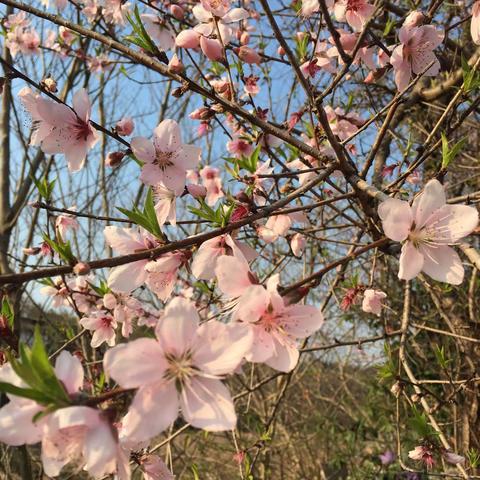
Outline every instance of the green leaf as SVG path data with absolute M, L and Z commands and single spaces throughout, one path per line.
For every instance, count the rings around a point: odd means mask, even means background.
M 412 430 L 414 430 L 420 437 L 425 438 L 438 434 L 431 426 L 428 422 L 428 418 L 424 413 L 420 413 L 414 406 L 413 408 L 413 416 L 408 422 Z
M 9 329 L 13 332 L 14 328 L 14 315 L 13 308 L 12 308 L 8 299 L 5 295 L 2 300 L 2 302 L 1 315 L 5 318 L 6 318 Z
M 36 390 L 28 388 L 22 388 L 6 382 L 0 382 L 0 392 L 7 394 L 13 395 L 18 397 L 27 398 L 35 401 L 40 404 L 46 404 L 50 400 L 40 392 Z
M 446 169 L 449 165 L 461 151 L 467 140 L 467 137 L 462 138 L 460 141 L 454 144 L 452 148 L 449 147 L 449 143 L 447 137 L 443 131 L 441 135 L 442 147 L 442 169 Z

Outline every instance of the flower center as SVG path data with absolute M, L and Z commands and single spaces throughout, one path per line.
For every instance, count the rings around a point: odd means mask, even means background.
M 79 118 L 77 118 L 77 122 L 75 124 L 73 128 L 75 133 L 74 134 L 77 141 L 82 140 L 87 141 L 88 137 L 92 134 L 92 130 L 89 124 L 85 122 Z
M 170 354 L 166 356 L 169 366 L 166 372 L 166 377 L 179 383 L 182 384 L 184 383 L 195 374 L 195 369 L 192 363 L 192 358 L 190 352 L 187 352 L 179 356 L 174 355 Z
M 173 156 L 173 152 L 164 152 L 156 149 L 155 156 L 154 164 L 158 166 L 160 169 L 164 170 L 168 167 L 172 166 L 173 164 L 172 158 Z

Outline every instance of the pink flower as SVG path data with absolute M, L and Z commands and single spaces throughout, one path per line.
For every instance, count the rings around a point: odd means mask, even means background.
M 420 461 L 424 463 L 427 468 L 432 468 L 434 463 L 433 453 L 430 447 L 424 446 L 418 446 L 413 450 L 408 453 L 408 457 L 414 460 Z
M 476 1 L 472 7 L 472 16 L 470 28 L 471 35 L 474 43 L 480 46 L 480 1 Z
M 202 243 L 195 255 L 191 266 L 192 274 L 198 279 L 209 280 L 215 277 L 215 269 L 219 257 L 226 255 L 230 255 L 244 259 L 248 262 L 252 261 L 257 255 L 254 249 L 245 244 L 233 239 L 230 235 L 225 234 L 206 241 Z
M 203 185 L 206 189 L 206 202 L 209 206 L 213 206 L 219 199 L 225 196 L 225 195 L 222 189 L 222 182 L 219 169 L 208 165 L 201 169 L 199 173 L 202 180 Z
M 162 301 L 166 301 L 170 297 L 176 282 L 179 267 L 186 262 L 186 257 L 184 253 L 180 251 L 170 252 L 165 254 L 153 261 L 148 262 L 145 268 L 148 274 L 146 280 L 147 285 L 151 290 L 155 292 Z
M 305 17 L 309 17 L 315 13 L 319 11 L 320 6 L 318 0 L 302 0 L 302 6 L 300 11 L 301 15 Z M 329 9 L 332 5 L 334 1 L 330 0 L 326 2 Z
M 158 222 L 160 226 L 164 225 L 168 221 L 172 225 L 176 225 L 176 198 L 175 193 L 160 184 L 152 187 L 155 201 L 155 209 L 157 217 Z
M 259 65 L 262 61 L 262 57 L 253 49 L 243 44 L 241 47 L 234 49 L 235 52 L 239 57 L 242 62 L 249 64 L 255 64 Z
M 296 212 L 289 214 L 272 215 L 267 221 L 264 227 L 259 227 L 257 230 L 258 235 L 267 243 L 271 243 L 275 241 L 280 237 L 285 236 L 290 228 L 293 222 L 308 223 L 308 219 L 303 212 Z
M 429 181 L 421 194 L 417 196 L 411 206 L 405 201 L 391 198 L 380 204 L 378 211 L 386 236 L 395 241 L 401 242 L 406 240 L 402 247 L 398 277 L 402 279 L 409 280 L 415 277 L 422 271 L 436 280 L 458 285 L 463 281 L 464 269 L 458 254 L 449 246 L 471 233 L 476 227 L 478 223 L 478 213 L 476 208 L 463 205 L 447 205 L 443 186 L 435 179 Z
M 150 454 L 145 456 L 140 459 L 140 467 L 144 474 L 144 480 L 174 480 L 175 478 L 161 458 L 156 455 Z
M 229 296 L 239 296 L 238 303 L 234 310 L 233 319 L 239 322 L 246 329 L 252 332 L 254 338 L 252 348 L 245 358 L 252 362 L 264 362 L 274 369 L 285 372 L 291 371 L 297 364 L 299 357 L 299 352 L 297 346 L 297 339 L 307 337 L 320 328 L 323 323 L 323 316 L 320 310 L 312 306 L 302 305 L 287 305 L 284 299 L 278 294 L 277 289 L 279 279 L 278 275 L 271 276 L 267 283 L 267 288 L 253 283 L 252 275 L 248 269 L 248 265 L 243 261 L 234 257 L 223 256 L 218 260 L 216 272 L 220 289 Z M 235 271 L 235 275 L 230 274 Z
M 121 25 L 125 25 L 125 14 L 129 11 L 130 7 L 130 3 L 125 3 L 121 0 L 104 0 L 103 14 L 107 22 L 116 24 Z
M 34 132 L 31 139 L 31 145 L 40 145 L 44 153 L 51 154 L 63 153 L 66 158 L 70 172 L 76 172 L 82 168 L 88 151 L 93 147 L 98 140 L 98 133 L 90 126 L 90 116 L 91 106 L 86 90 L 82 89 L 76 92 L 73 98 L 73 109 L 67 106 L 42 97 L 32 92 L 29 88 L 25 87 L 18 94 L 25 107 L 29 112 L 34 123 Z
M 260 88 L 258 84 L 259 76 L 249 75 L 244 78 L 244 89 L 246 94 L 249 94 L 253 96 L 257 95 L 260 91 Z
M 107 226 L 104 230 L 104 235 L 107 243 L 115 252 L 124 255 L 153 248 L 158 246 L 158 242 L 150 235 L 146 232 L 130 228 L 124 228 L 112 226 Z M 112 268 L 107 281 L 109 287 L 116 292 L 128 293 L 142 285 L 146 281 L 147 275 L 145 268 L 150 260 L 146 259 Z
M 199 4 L 195 5 L 192 10 L 193 14 L 200 23 L 193 28 L 196 32 L 206 38 L 219 33 L 222 41 L 224 45 L 228 44 L 231 40 L 233 36 L 233 29 L 228 25 L 249 18 L 249 14 L 244 8 L 234 8 L 230 10 L 230 6 L 228 2 L 221 2 L 204 0 Z M 214 20 L 214 16 L 217 17 L 218 31 Z
M 382 302 L 387 296 L 383 291 L 371 289 L 367 289 L 364 293 L 364 296 L 362 304 L 362 310 L 368 313 L 372 313 L 376 315 L 380 315 L 382 307 L 383 307 Z
M 295 233 L 297 234 L 294 234 L 290 242 L 290 246 L 294 255 L 297 257 L 301 257 L 305 248 L 306 244 L 306 240 L 305 236 L 299 233 Z
M 92 348 L 98 348 L 104 341 L 110 346 L 115 346 L 115 339 L 116 335 L 115 330 L 117 323 L 111 315 L 104 311 L 101 310 L 93 312 L 90 316 L 81 318 L 80 323 L 84 328 L 94 332 L 91 341 Z
M 395 71 L 395 80 L 398 90 L 401 91 L 407 87 L 413 74 L 421 74 L 432 63 L 433 63 L 423 75 L 434 76 L 438 74 L 440 70 L 440 64 L 433 51 L 443 40 L 444 34 L 430 25 L 425 26 L 413 27 L 403 26 L 399 31 L 399 36 L 400 44 L 393 51 L 390 62 Z
M 218 39 L 211 39 L 202 35 L 200 38 L 200 46 L 202 51 L 207 58 L 213 61 L 223 61 L 225 57 L 224 52 L 224 48 Z
M 365 0 L 340 0 L 335 2 L 334 11 L 336 17 L 338 21 L 346 21 L 353 29 L 358 31 L 362 30 L 364 26 L 375 10 L 374 6 L 370 4 Z
M 200 43 L 200 35 L 195 31 L 191 29 L 180 31 L 175 40 L 176 46 L 187 49 L 193 49 L 199 47 Z
M 185 69 L 185 68 L 182 62 L 178 57 L 177 54 L 173 54 L 168 64 L 168 69 L 170 72 L 177 73 L 182 73 Z
M 10 402 L 0 409 L 0 441 L 12 445 L 32 444 L 42 441 L 42 461 L 45 474 L 51 477 L 59 475 L 64 465 L 74 460 L 94 477 L 99 478 L 107 474 L 123 471 L 129 472 L 128 459 L 122 456 L 111 425 L 104 419 L 100 411 L 86 406 L 73 406 L 59 409 L 46 414 L 34 423 L 33 416 L 43 411 L 44 407 L 29 399 L 8 395 Z M 55 373 L 70 396 L 78 395 L 83 385 L 84 375 L 80 360 L 63 350 L 57 358 L 55 365 Z M 0 379 L 23 388 L 27 387 L 14 372 L 9 363 L 0 367 Z
M 175 34 L 168 25 L 165 20 L 156 15 L 150 14 L 142 14 L 141 18 L 144 22 L 144 27 L 148 34 L 156 43 L 160 49 L 164 51 L 172 49 L 175 45 Z
M 230 393 L 220 380 L 225 376 L 234 372 L 251 346 L 251 336 L 236 324 L 227 325 L 216 321 L 210 321 L 199 325 L 199 316 L 193 303 L 178 296 L 168 304 L 156 330 L 157 339 L 143 338 L 117 346 L 107 352 L 104 358 L 104 371 L 123 387 L 138 389 L 128 412 L 122 421 L 123 434 L 132 442 L 140 442 L 150 439 L 164 430 L 177 418 L 180 409 L 185 420 L 196 427 L 211 431 L 229 430 L 235 428 L 236 417 Z
M 237 158 L 248 157 L 253 153 L 254 148 L 252 144 L 240 136 L 235 135 L 231 140 L 227 142 L 227 151 L 233 155 Z
M 115 126 L 115 130 L 118 135 L 125 136 L 130 136 L 134 130 L 135 126 L 133 119 L 130 117 L 125 117 L 118 121 Z
M 355 57 L 353 63 L 356 65 L 362 62 L 371 70 L 376 70 L 376 65 L 373 58 L 375 50 L 375 47 L 368 47 L 366 41 L 364 46 L 361 47 Z M 340 29 L 340 42 L 344 50 L 348 54 L 353 54 L 354 49 L 360 34 L 358 33 L 350 33 Z M 327 55 L 329 57 L 338 57 L 338 62 L 343 64 L 343 62 L 336 46 L 334 46 L 328 50 Z M 328 42 L 335 44 L 334 40 L 330 37 Z
M 57 230 L 63 240 L 65 239 L 68 231 L 71 230 L 78 230 L 79 224 L 75 217 L 71 215 L 60 215 L 56 218 L 55 225 Z
M 267 190 L 272 183 L 271 179 L 267 177 L 263 177 L 260 175 L 267 175 L 273 172 L 274 168 L 270 166 L 271 161 L 270 159 L 265 162 L 258 164 L 256 170 L 253 175 L 253 196 L 255 201 L 257 205 L 262 206 L 266 204 L 267 196 Z
M 173 120 L 168 119 L 163 121 L 155 128 L 153 139 L 149 140 L 144 137 L 134 137 L 131 142 L 131 147 L 134 154 L 137 158 L 145 163 L 142 169 L 140 178 L 145 184 L 150 185 L 162 184 L 177 195 L 184 191 L 186 170 L 195 168 L 200 159 L 201 149 L 195 146 L 182 143 L 179 125 Z

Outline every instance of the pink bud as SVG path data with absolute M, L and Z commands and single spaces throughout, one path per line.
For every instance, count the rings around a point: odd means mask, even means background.
M 170 5 L 170 13 L 178 20 L 182 20 L 184 17 L 184 12 L 183 8 L 178 5 Z
M 238 204 L 234 209 L 230 217 L 229 221 L 232 222 L 236 222 L 248 216 L 250 212 L 248 205 L 242 204 Z
M 37 255 L 42 250 L 38 247 L 29 247 L 27 248 L 23 248 L 23 253 L 26 255 Z
M 116 297 L 111 293 L 108 293 L 104 295 L 103 299 L 103 303 L 104 307 L 110 310 L 112 310 L 116 307 L 117 303 Z
M 277 50 L 278 55 L 282 56 L 286 54 L 286 53 L 283 47 L 281 46 L 279 46 Z
M 125 117 L 118 121 L 115 127 L 115 129 L 118 135 L 127 136 L 131 135 L 133 131 L 135 126 L 133 120 L 129 117 Z
M 118 151 L 116 152 L 109 152 L 105 160 L 105 165 L 112 168 L 118 166 L 121 162 L 125 155 L 123 152 Z
M 413 11 L 407 16 L 403 24 L 404 27 L 406 27 L 410 28 L 419 26 L 423 24 L 425 20 L 425 18 L 424 14 L 419 11 Z
M 186 188 L 190 194 L 191 195 L 195 198 L 205 198 L 207 191 L 205 187 L 200 185 L 192 184 L 187 184 Z
M 168 70 L 173 73 L 177 73 L 178 74 L 183 72 L 184 70 L 184 66 L 183 64 L 176 54 L 174 54 L 169 62 L 168 66 Z
M 243 32 L 240 37 L 240 43 L 241 45 L 245 45 L 249 43 L 250 37 L 250 36 L 248 32 Z
M 200 46 L 203 52 L 207 57 L 209 59 L 213 61 L 222 61 L 224 58 L 224 54 L 222 44 L 217 40 L 211 39 L 201 36 L 200 41 Z
M 73 271 L 76 275 L 88 275 L 90 272 L 90 267 L 87 263 L 81 262 L 79 262 L 74 266 Z
M 235 53 L 237 53 L 237 54 L 242 61 L 248 64 L 260 64 L 260 63 L 262 59 L 260 55 L 254 50 L 251 48 L 247 46 L 244 45 L 240 47 L 235 49 Z
M 183 48 L 190 49 L 199 47 L 200 43 L 199 42 L 199 35 L 195 30 L 190 29 L 188 30 L 184 30 L 179 33 L 176 38 L 175 42 L 178 47 Z

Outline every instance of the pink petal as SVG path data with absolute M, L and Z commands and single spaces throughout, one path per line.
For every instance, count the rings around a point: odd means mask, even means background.
M 219 289 L 226 295 L 230 297 L 237 297 L 242 295 L 248 287 L 252 286 L 252 280 L 249 274 L 249 267 L 245 260 L 242 260 L 232 256 L 223 255 L 218 258 L 216 263 L 215 274 L 217 277 Z M 231 273 L 235 272 L 234 275 Z
M 251 349 L 245 356 L 249 362 L 262 363 L 269 359 L 275 352 L 274 341 L 270 333 L 265 330 L 262 326 L 254 325 L 250 324 L 250 328 L 252 332 L 253 337 L 253 341 Z M 246 326 L 249 324 L 245 324 Z
M 195 254 L 191 266 L 192 274 L 198 279 L 209 280 L 215 277 L 215 268 L 217 264 L 217 258 L 224 253 L 220 247 L 221 237 L 215 237 L 215 238 L 208 240 L 201 245 Z
M 222 18 L 222 22 L 225 23 L 231 23 L 236 22 L 247 19 L 250 15 L 249 15 L 248 11 L 242 8 L 233 8 L 225 14 Z
M 430 247 L 422 246 L 422 250 L 424 258 L 423 271 L 435 280 L 455 285 L 458 285 L 462 283 L 464 276 L 464 269 L 460 258 L 453 248 L 444 245 L 440 246 Z
M 176 159 L 175 163 L 181 168 L 186 170 L 195 169 L 200 161 L 201 153 L 201 148 L 193 145 L 184 144 Z
M 166 119 L 161 122 L 154 130 L 154 140 L 155 148 L 163 152 L 174 152 L 180 150 L 182 147 L 181 133 L 179 125 L 176 121 L 170 119 Z
M 84 376 L 83 368 L 79 359 L 66 351 L 62 351 L 55 361 L 55 373 L 59 380 L 61 380 L 68 393 L 72 394 L 77 392 L 82 388 Z
M 190 301 L 181 297 L 177 297 L 170 301 L 165 309 L 164 314 L 159 321 L 156 331 L 157 336 L 159 340 L 166 352 L 179 355 L 188 350 L 194 341 L 199 323 L 199 317 L 195 305 Z
M 270 302 L 270 294 L 262 285 L 252 285 L 243 293 L 238 302 L 235 314 L 235 318 L 243 321 L 252 323 L 258 321 L 260 317 L 264 314 L 267 309 Z
M 473 5 L 472 10 L 472 17 L 470 29 L 471 35 L 474 43 L 480 46 L 480 1 L 476 1 Z
M 165 359 L 163 349 L 159 343 L 155 340 L 150 338 L 141 338 L 117 346 L 107 351 L 104 357 L 103 365 L 107 375 L 115 380 L 118 384 L 124 388 L 135 388 L 162 381 L 166 369 L 168 365 Z
M 283 327 L 288 334 L 295 338 L 306 338 L 319 329 L 323 324 L 324 319 L 320 309 L 309 305 L 291 305 L 286 308 L 282 316 L 283 323 Z
M 185 420 L 194 426 L 209 431 L 220 431 L 229 430 L 235 428 L 237 420 L 233 403 L 231 396 L 228 390 L 219 380 L 194 377 L 183 388 L 181 398 L 181 407 L 183 416 Z
M 194 349 L 193 350 L 193 361 L 196 367 L 203 371 L 213 375 L 224 375 L 233 373 L 235 369 L 239 366 L 243 358 L 250 349 L 252 344 L 252 335 L 251 330 L 238 323 L 223 324 L 217 321 L 210 321 L 203 324 L 199 327 Z
M 199 47 L 199 42 L 200 38 L 199 34 L 195 31 L 191 29 L 187 30 L 184 30 L 179 33 L 176 38 L 175 42 L 178 47 L 183 48 L 190 49 Z
M 264 362 L 270 367 L 283 372 L 289 372 L 294 369 L 298 362 L 299 356 L 299 352 L 297 348 L 286 339 L 281 341 L 273 335 L 274 345 L 274 354 L 268 359 Z
M 88 147 L 86 142 L 80 142 L 65 150 L 65 156 L 68 166 L 69 171 L 73 173 L 78 171 L 82 169 L 85 163 Z
M 141 387 L 136 394 L 127 414 L 122 421 L 122 432 L 132 443 L 136 443 L 146 441 L 166 430 L 177 418 L 179 411 L 179 407 L 178 394 L 176 390 L 174 381 Z
M 443 185 L 437 179 L 431 179 L 425 186 L 422 192 L 415 199 L 412 206 L 413 214 L 416 226 L 416 230 L 422 228 L 426 223 L 429 217 L 437 210 L 446 204 L 446 199 Z
M 100 421 L 96 427 L 89 430 L 86 435 L 83 453 L 86 462 L 84 468 L 89 473 L 95 477 L 100 477 L 109 473 L 113 473 L 116 469 L 117 443 L 113 435 L 112 427 L 104 421 Z
M 33 423 L 32 420 L 34 416 L 42 410 L 42 407 L 33 401 L 16 402 L 14 399 L 0 409 L 0 441 L 9 445 L 16 446 L 27 444 L 33 444 L 39 442 L 42 437 L 42 427 L 41 423 Z
M 141 250 L 146 248 L 143 238 L 138 229 L 117 227 L 113 226 L 107 226 L 104 230 L 104 234 L 106 242 L 115 252 L 123 255 L 132 253 L 136 250 Z
M 74 94 L 73 99 L 73 107 L 76 113 L 80 119 L 86 122 L 89 120 L 91 107 L 89 98 L 86 89 L 82 88 Z
M 427 220 L 426 226 L 437 231 L 435 238 L 438 242 L 451 244 L 455 243 L 460 239 L 470 234 L 477 227 L 479 219 L 477 208 L 465 205 L 445 205 L 433 213 Z
M 155 151 L 153 143 L 148 139 L 144 137 L 134 137 L 131 141 L 130 145 L 135 157 L 144 162 L 153 163 L 155 159 Z
M 408 203 L 398 199 L 391 198 L 379 204 L 378 213 L 382 221 L 382 225 L 385 235 L 392 240 L 400 242 L 406 239 L 409 235 L 413 220 L 412 210 Z
M 145 271 L 145 267 L 149 260 L 142 260 L 140 261 L 134 262 L 116 267 L 111 269 L 107 281 L 108 287 L 117 292 L 125 293 L 129 293 L 143 284 L 147 277 L 147 272 Z
M 401 255 L 399 261 L 399 267 L 398 278 L 406 280 L 410 280 L 414 278 L 419 274 L 423 267 L 424 260 L 424 256 L 416 249 L 412 242 L 408 241 L 402 246 Z

